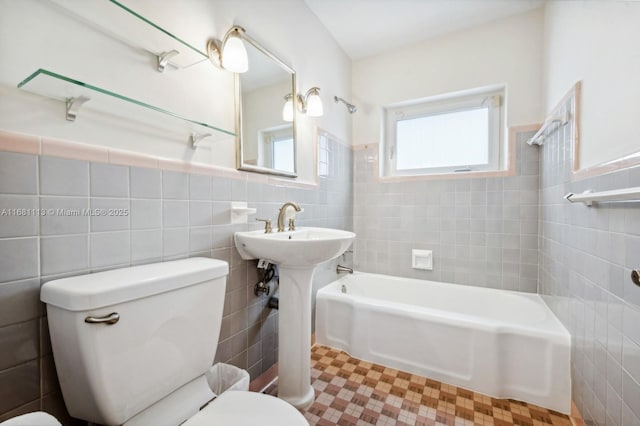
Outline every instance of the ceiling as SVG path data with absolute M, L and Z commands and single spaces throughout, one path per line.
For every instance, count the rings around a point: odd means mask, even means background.
M 540 7 L 544 4 L 544 0 L 304 0 L 348 55 L 355 60 L 378 54 L 395 48 L 478 25 L 494 20 L 521 13 Z

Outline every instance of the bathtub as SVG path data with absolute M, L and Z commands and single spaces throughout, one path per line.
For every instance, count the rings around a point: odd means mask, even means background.
M 331 283 L 318 291 L 316 302 L 316 339 L 318 343 L 346 351 L 352 356 L 499 398 L 509 398 L 531 403 L 563 413 L 569 413 L 571 404 L 570 355 L 571 336 L 538 295 L 357 272 Z

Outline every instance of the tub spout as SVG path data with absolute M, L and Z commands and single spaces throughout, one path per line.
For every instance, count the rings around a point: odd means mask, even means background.
M 353 274 L 353 272 L 354 272 L 352 268 L 349 268 L 338 264 L 336 270 L 336 274 L 345 273 Z

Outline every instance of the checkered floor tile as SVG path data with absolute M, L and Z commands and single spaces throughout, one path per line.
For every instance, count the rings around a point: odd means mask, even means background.
M 317 345 L 312 348 L 312 382 L 316 395 L 313 405 L 302 412 L 311 425 L 328 426 L 336 425 L 345 426 L 367 425 L 400 426 L 433 426 L 437 425 L 456 426 L 505 426 L 509 425 L 526 426 L 572 426 L 568 416 L 536 406 L 513 400 L 498 399 L 401 371 L 352 358 L 347 353 Z M 265 393 L 277 396 L 277 382 L 266 388 Z

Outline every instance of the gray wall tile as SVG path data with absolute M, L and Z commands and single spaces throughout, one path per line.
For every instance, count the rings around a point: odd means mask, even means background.
M 39 321 L 36 319 L 27 322 L 19 323 L 3 327 L 0 327 L 0 341 L 4 343 L 0 347 L 0 371 L 10 368 L 34 359 L 38 358 L 39 340 Z
M 91 196 L 104 197 L 129 197 L 129 168 L 126 167 L 100 163 L 91 163 L 90 168 L 90 192 Z
M 131 229 L 147 229 L 160 228 L 162 225 L 162 204 L 161 200 L 153 199 L 131 199 Z
M 44 196 L 40 198 L 40 205 L 42 210 L 46 211 L 46 215 L 40 216 L 40 230 L 41 235 L 49 235 L 72 234 L 87 233 L 89 230 L 89 217 L 86 213 L 89 207 L 89 198 L 53 197 Z
M 191 200 L 204 200 L 211 201 L 212 197 L 212 191 L 211 178 L 210 176 L 194 175 L 190 175 L 190 188 L 189 192 Z
M 6 412 L 39 398 L 40 394 L 40 385 L 39 362 L 34 360 L 13 368 L 4 371 L 0 371 L 0 413 Z
M 89 163 L 85 161 L 80 161 L 54 157 L 40 157 L 40 193 L 45 195 L 89 196 Z
M 165 200 L 163 203 L 163 227 L 183 227 L 189 225 L 189 201 Z
M 38 157 L 31 155 L 7 152 L 0 152 L 0 193 L 5 194 L 36 194 L 38 189 L 37 182 L 38 182 L 37 165 Z
M 40 241 L 41 271 L 42 276 L 57 274 L 88 269 L 89 265 L 89 253 L 88 234 L 83 235 L 62 236 L 50 237 L 42 237 Z
M 130 170 L 130 194 L 132 198 L 161 198 L 162 194 L 162 173 L 160 170 L 132 167 Z
M 162 171 L 162 190 L 163 198 L 168 199 L 176 199 L 185 200 L 189 198 L 189 175 L 185 173 L 174 172 L 170 171 Z
M 64 422 L 72 423 L 64 407 L 53 368 L 48 329 L 39 298 L 40 282 L 104 269 L 192 256 L 209 256 L 229 262 L 231 269 L 229 280 L 230 289 L 216 359 L 230 362 L 250 369 L 253 379 L 277 361 L 277 313 L 265 306 L 267 299 L 254 296 L 251 290 L 258 279 L 255 262 L 243 261 L 234 249 L 233 232 L 261 227 L 260 223 L 230 225 L 230 203 L 233 194 L 275 220 L 277 209 L 285 200 L 297 200 L 305 209 L 305 213 L 298 216 L 298 226 L 325 226 L 352 229 L 352 153 L 342 145 L 332 142 L 337 153 L 327 176 L 323 176 L 318 189 L 290 188 L 284 179 L 279 186 L 234 181 L 226 178 L 214 178 L 148 169 L 92 164 L 82 161 L 41 157 L 41 181 L 38 181 L 38 157 L 18 156 L 25 163 L 18 169 L 25 172 L 5 193 L 32 193 L 29 203 L 39 208 L 38 183 L 43 184 L 41 197 L 46 207 L 130 209 L 130 216 L 97 216 L 36 217 L 24 223 L 0 221 L 0 231 L 6 236 L 27 233 L 33 238 L 0 238 L 0 330 L 15 341 L 33 343 L 33 334 L 19 334 L 21 327 L 41 325 L 36 341 L 36 359 L 0 372 L 0 418 L 30 406 L 52 411 Z M 34 351 L 14 352 L 25 345 L 13 344 L 0 349 L 0 362 L 4 366 L 30 358 Z M 334 262 L 315 275 L 314 288 L 318 288 L 336 278 Z M 427 239 L 439 239 L 437 222 L 429 223 L 422 231 Z M 15 388 L 17 376 L 21 376 L 20 389 Z M 29 380 L 28 370 L 34 372 L 33 381 Z M 412 194 L 400 193 L 399 200 Z M 39 362 L 42 367 L 42 381 L 39 376 Z M 266 320 L 267 332 L 261 333 Z
M 90 218 L 90 228 L 91 232 L 126 230 L 130 227 L 130 203 L 129 199 L 104 198 L 90 198 L 90 207 L 93 214 Z M 120 214 L 120 212 L 128 210 L 129 214 Z
M 5 239 L 0 239 L 0 283 L 5 282 L 19 280 L 38 276 L 38 251 L 37 238 L 33 237 L 27 238 Z
M 533 268 L 520 268 L 526 262 L 521 256 L 521 249 L 537 250 L 537 179 L 538 159 L 534 156 L 524 158 L 521 154 L 516 160 L 520 163 L 533 163 L 527 170 L 535 175 L 527 177 L 527 189 L 522 191 L 522 175 L 504 178 L 450 179 L 395 183 L 380 182 L 376 180 L 376 164 L 357 158 L 355 162 L 354 227 L 358 241 L 367 245 L 367 251 L 356 250 L 355 263 L 358 270 L 410 277 L 423 277 L 426 272 L 411 269 L 410 250 L 429 243 L 436 259 L 441 258 L 430 274 L 436 274 L 441 279 L 462 284 L 480 285 L 524 291 L 535 291 Z M 377 241 L 387 239 L 404 241 L 402 245 L 390 250 L 395 253 L 390 259 L 387 247 L 373 244 Z M 530 133 L 519 134 L 518 145 L 523 146 Z M 365 157 L 375 155 L 375 147 L 362 151 Z M 474 264 L 475 275 L 472 279 L 468 271 L 470 261 Z M 484 248 L 505 248 L 505 256 L 499 251 Z M 528 233 L 532 238 L 524 238 Z
M 33 236 L 38 234 L 38 199 L 34 196 L 10 196 L 0 195 L 0 238 L 11 237 L 16 237 Z
M 151 260 L 160 261 L 162 258 L 162 250 L 163 242 L 161 229 L 153 229 L 151 230 L 147 230 L 131 231 L 131 259 L 132 263 Z
M 212 201 L 231 201 L 231 181 L 227 179 L 212 177 Z
M 40 279 L 31 279 L 0 284 L 0 327 L 32 319 L 38 317 L 41 312 L 39 299 L 40 291 Z
M 189 207 L 189 222 L 190 226 L 208 226 L 212 224 L 212 201 L 191 201 Z
M 190 252 L 201 252 L 209 250 L 209 252 L 212 248 L 212 227 L 200 227 L 198 228 L 190 228 L 190 235 L 189 239 L 190 247 Z M 245 283 L 246 286 L 246 280 Z
M 630 264 L 634 264 L 640 244 L 636 244 L 635 229 L 624 219 L 634 216 L 638 210 L 637 205 L 612 204 L 604 203 L 591 207 L 578 204 L 570 205 L 561 197 L 568 192 L 580 193 L 588 188 L 596 191 L 621 188 L 629 185 L 629 171 L 621 171 L 580 181 L 571 181 L 571 155 L 557 156 L 558 152 L 571 152 L 570 134 L 559 131 L 541 147 L 540 176 L 540 218 L 538 230 L 540 241 L 538 274 L 539 278 L 538 290 L 573 336 L 572 379 L 576 403 L 588 424 L 636 424 L 640 397 L 635 365 L 640 363 L 634 354 L 640 339 L 637 325 L 640 321 L 639 298 L 629 278 Z M 572 308 L 569 313 L 566 309 L 567 303 Z
M 92 233 L 90 237 L 90 267 L 93 269 L 107 266 L 122 265 L 128 265 L 130 261 L 130 234 L 128 230 L 123 232 Z
M 189 228 L 175 228 L 165 229 L 163 232 L 163 257 L 165 258 L 189 254 Z

